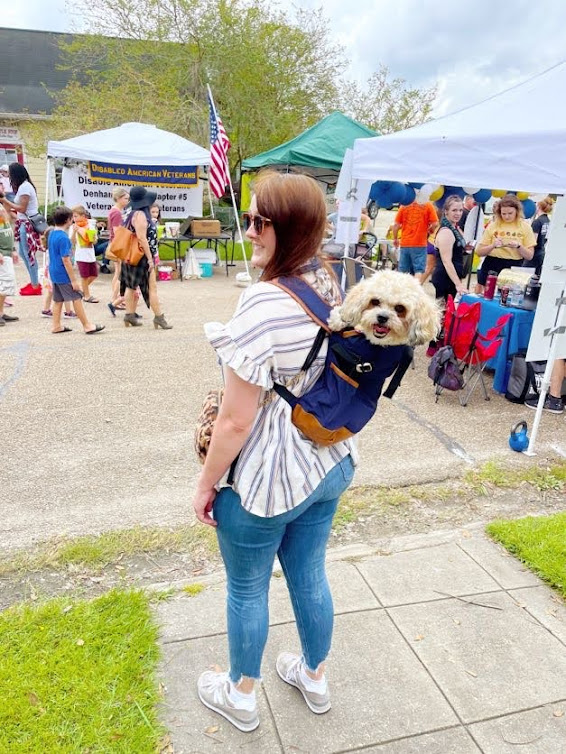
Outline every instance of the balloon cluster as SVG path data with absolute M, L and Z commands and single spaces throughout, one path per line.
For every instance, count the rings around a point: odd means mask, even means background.
M 482 204 L 488 201 L 491 197 L 500 198 L 509 193 L 515 193 L 523 205 L 524 215 L 527 219 L 532 217 L 536 210 L 536 204 L 534 200 L 529 198 L 529 192 L 512 192 L 500 189 L 491 190 L 483 188 L 446 186 L 437 184 L 405 183 L 393 181 L 377 181 L 371 185 L 369 199 L 375 201 L 379 207 L 390 209 L 395 205 L 407 205 L 415 201 L 424 204 L 430 201 L 435 203 L 440 209 L 443 205 L 445 200 L 448 196 L 457 195 L 463 198 L 467 195 L 472 196 L 477 204 Z

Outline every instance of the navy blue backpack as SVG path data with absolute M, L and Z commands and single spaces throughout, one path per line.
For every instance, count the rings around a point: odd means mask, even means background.
M 385 380 L 393 374 L 406 353 L 407 346 L 380 346 L 372 344 L 361 334 L 351 328 L 336 332 L 330 330 L 327 323 L 332 307 L 323 300 L 315 290 L 299 277 L 280 277 L 270 282 L 288 293 L 299 303 L 320 328 L 313 345 L 301 369 L 305 372 L 312 365 L 320 350 L 324 341 L 328 336 L 328 351 L 323 371 L 311 390 L 298 398 L 282 385 L 275 382 L 274 390 L 292 406 L 292 421 L 307 438 L 320 445 L 327 446 L 343 441 L 357 433 L 368 423 L 374 414 Z

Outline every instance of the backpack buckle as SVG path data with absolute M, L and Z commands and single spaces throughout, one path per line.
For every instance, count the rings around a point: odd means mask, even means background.
M 367 362 L 363 363 L 358 363 L 355 368 L 357 372 L 362 373 L 368 373 L 372 371 L 373 367 L 371 363 L 370 362 Z

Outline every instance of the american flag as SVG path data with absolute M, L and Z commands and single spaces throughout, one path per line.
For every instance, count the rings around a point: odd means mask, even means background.
M 208 98 L 210 119 L 210 142 L 211 164 L 209 172 L 209 183 L 213 193 L 217 199 L 222 197 L 229 180 L 229 172 L 227 156 L 227 152 L 231 145 L 221 120 L 215 111 L 211 97 L 209 92 Z

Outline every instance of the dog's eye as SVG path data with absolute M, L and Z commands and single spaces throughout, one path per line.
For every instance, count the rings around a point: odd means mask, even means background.
M 396 313 L 400 315 L 400 316 L 404 316 L 406 313 L 406 308 L 402 305 L 396 305 L 394 308 Z
M 380 306 L 380 300 L 376 298 L 372 298 L 370 301 L 370 305 L 376 307 Z

